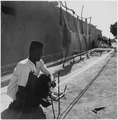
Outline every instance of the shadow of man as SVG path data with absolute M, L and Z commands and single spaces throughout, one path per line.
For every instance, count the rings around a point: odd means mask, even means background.
M 8 108 L 1 113 L 1 118 L 4 119 L 46 119 L 46 115 L 45 115 L 43 110 L 39 105 L 38 107 L 34 109 L 30 112 L 26 113 L 24 113 L 21 111 L 15 110 Z
M 71 60 L 70 64 L 59 70 L 60 72 L 60 76 L 64 76 L 71 72 L 72 67 L 74 64 Z M 53 76 L 56 78 L 58 75 L 58 71 L 55 71 L 55 73 L 53 73 Z

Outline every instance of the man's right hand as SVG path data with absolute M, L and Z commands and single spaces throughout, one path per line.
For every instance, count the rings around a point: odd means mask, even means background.
M 55 88 L 54 87 L 56 86 L 56 82 L 54 81 L 51 82 L 51 87 Z

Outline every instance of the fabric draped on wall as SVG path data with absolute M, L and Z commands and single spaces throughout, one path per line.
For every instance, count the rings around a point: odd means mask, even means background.
M 79 50 L 82 50 L 82 41 L 81 41 L 81 38 L 80 36 L 82 31 L 82 29 L 80 24 L 80 21 L 79 18 L 77 19 L 77 30 L 78 30 L 78 34 L 79 36 L 78 37 L 76 32 L 76 34 L 79 44 L 78 44 Z M 80 45 L 81 45 L 81 46 Z M 81 49 L 80 49 L 81 48 Z M 80 52 L 81 52 L 81 51 Z
M 83 26 L 83 21 L 78 19 L 78 30 L 81 44 L 82 50 L 81 48 L 81 52 L 85 51 L 86 49 L 86 37 L 84 33 Z
M 62 8 L 60 6 L 60 21 L 59 22 L 61 27 L 63 27 L 63 17 L 62 12 Z
M 81 20 L 79 20 L 80 24 L 80 33 L 83 34 L 84 34 L 83 25 L 83 21 Z
M 77 19 L 77 23 L 75 20 L 74 14 L 73 17 L 74 27 L 76 31 L 74 33 L 73 31 L 72 38 L 72 45 L 73 47 L 72 48 L 74 52 L 75 53 L 79 53 L 81 49 L 81 45 L 79 32 L 80 30 L 78 28 L 78 17 Z
M 85 42 L 85 48 L 86 46 L 85 50 L 88 50 L 88 42 L 89 42 L 87 38 L 88 38 L 87 29 L 88 29 L 87 18 L 85 18 L 85 38 L 84 36 Z
M 86 17 L 84 22 L 81 18 L 80 20 L 77 16 L 77 28 L 76 32 L 72 32 L 70 29 L 69 25 L 68 24 L 69 21 L 67 21 L 63 13 L 63 11 L 61 7 L 60 8 L 60 26 L 62 27 L 63 35 L 62 48 L 63 52 L 63 56 L 66 57 L 71 55 L 72 51 L 78 51 L 83 52 L 90 49 L 91 47 L 91 31 L 92 33 L 91 29 L 92 25 L 91 27 L 91 19 L 90 17 L 90 21 L 89 25 L 88 22 L 87 24 L 88 20 Z
M 82 51 L 80 52 L 84 52 L 86 49 L 86 35 L 85 34 L 81 34 L 80 36 L 82 43 Z
M 72 49 L 72 39 L 73 33 L 69 28 L 69 27 L 65 18 L 61 7 L 60 8 L 60 24 L 62 28 L 63 33 L 63 37 L 62 46 L 63 56 L 64 58 L 71 55 Z
M 85 35 L 87 35 L 87 31 L 88 27 L 87 22 L 87 18 L 85 18 L 85 33 L 84 31 Z
M 91 35 L 87 35 L 87 41 L 88 49 L 92 48 L 91 47 Z
M 91 47 L 91 42 L 92 44 L 91 37 L 91 17 L 90 19 L 90 23 L 88 24 L 87 25 L 87 36 L 88 48 L 89 50 Z
M 69 29 L 67 24 L 65 20 L 64 21 L 64 25 L 63 32 L 63 36 L 62 49 L 63 47 L 66 51 L 64 52 L 66 52 L 65 57 L 72 55 L 71 54 L 71 45 L 72 37 L 72 33 Z
M 90 36 L 91 32 L 90 34 L 91 29 L 91 25 L 87 23 L 87 17 L 85 20 L 85 26 L 83 26 L 83 21 L 82 20 L 78 20 L 79 22 L 79 27 L 78 27 L 80 31 L 79 33 L 80 35 L 80 40 L 82 44 L 82 52 L 88 50 L 90 47 L 91 34 Z

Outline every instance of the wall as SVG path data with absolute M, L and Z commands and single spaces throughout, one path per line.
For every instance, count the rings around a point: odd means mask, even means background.
M 14 8 L 16 15 L 12 15 L 1 13 L 1 59 L 2 60 L 1 63 L 2 66 L 5 65 L 17 62 L 24 58 L 28 57 L 29 46 L 31 41 L 33 40 L 42 41 L 45 45 L 43 53 L 43 55 L 46 55 L 59 52 L 60 50 L 61 41 L 60 37 L 59 26 L 59 17 L 57 13 L 58 11 L 54 4 L 47 2 L 38 2 L 40 1 L 34 2 L 30 2 L 18 1 L 16 2 L 3 2 L 4 5 Z
M 44 43 L 44 48 L 43 53 L 44 57 L 46 55 L 54 54 L 60 52 L 62 52 L 61 48 L 62 38 L 62 31 L 59 24 L 59 20 L 60 12 L 58 6 L 57 8 L 58 2 L 37 1 L 33 2 L 34 1 L 2 1 L 0 5 L 10 7 L 10 10 L 9 12 L 9 9 L 6 14 L 6 12 L 2 10 L 1 13 L 1 61 L 2 71 L 5 71 L 7 67 L 8 68 L 14 68 L 14 65 L 21 60 L 27 58 L 28 56 L 30 42 L 34 40 L 41 41 Z M 72 30 L 77 35 L 73 20 L 72 15 L 69 14 L 69 20 L 70 26 Z M 74 44 L 76 43 L 77 39 L 75 39 L 75 43 Z M 10 15 L 9 13 L 11 10 Z

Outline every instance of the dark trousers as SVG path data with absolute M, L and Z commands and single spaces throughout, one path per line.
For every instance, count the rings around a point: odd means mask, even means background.
M 9 106 L 9 108 L 14 109 L 20 111 L 22 110 L 24 112 L 29 112 L 33 109 L 37 107 L 41 104 L 41 100 L 44 98 L 48 98 L 47 97 L 49 94 L 50 89 L 48 85 L 50 81 L 51 81 L 49 77 L 44 74 L 43 74 L 39 77 L 38 77 L 32 72 L 29 73 L 28 81 L 26 87 L 18 86 L 18 90 L 16 94 L 16 100 L 13 101 Z

